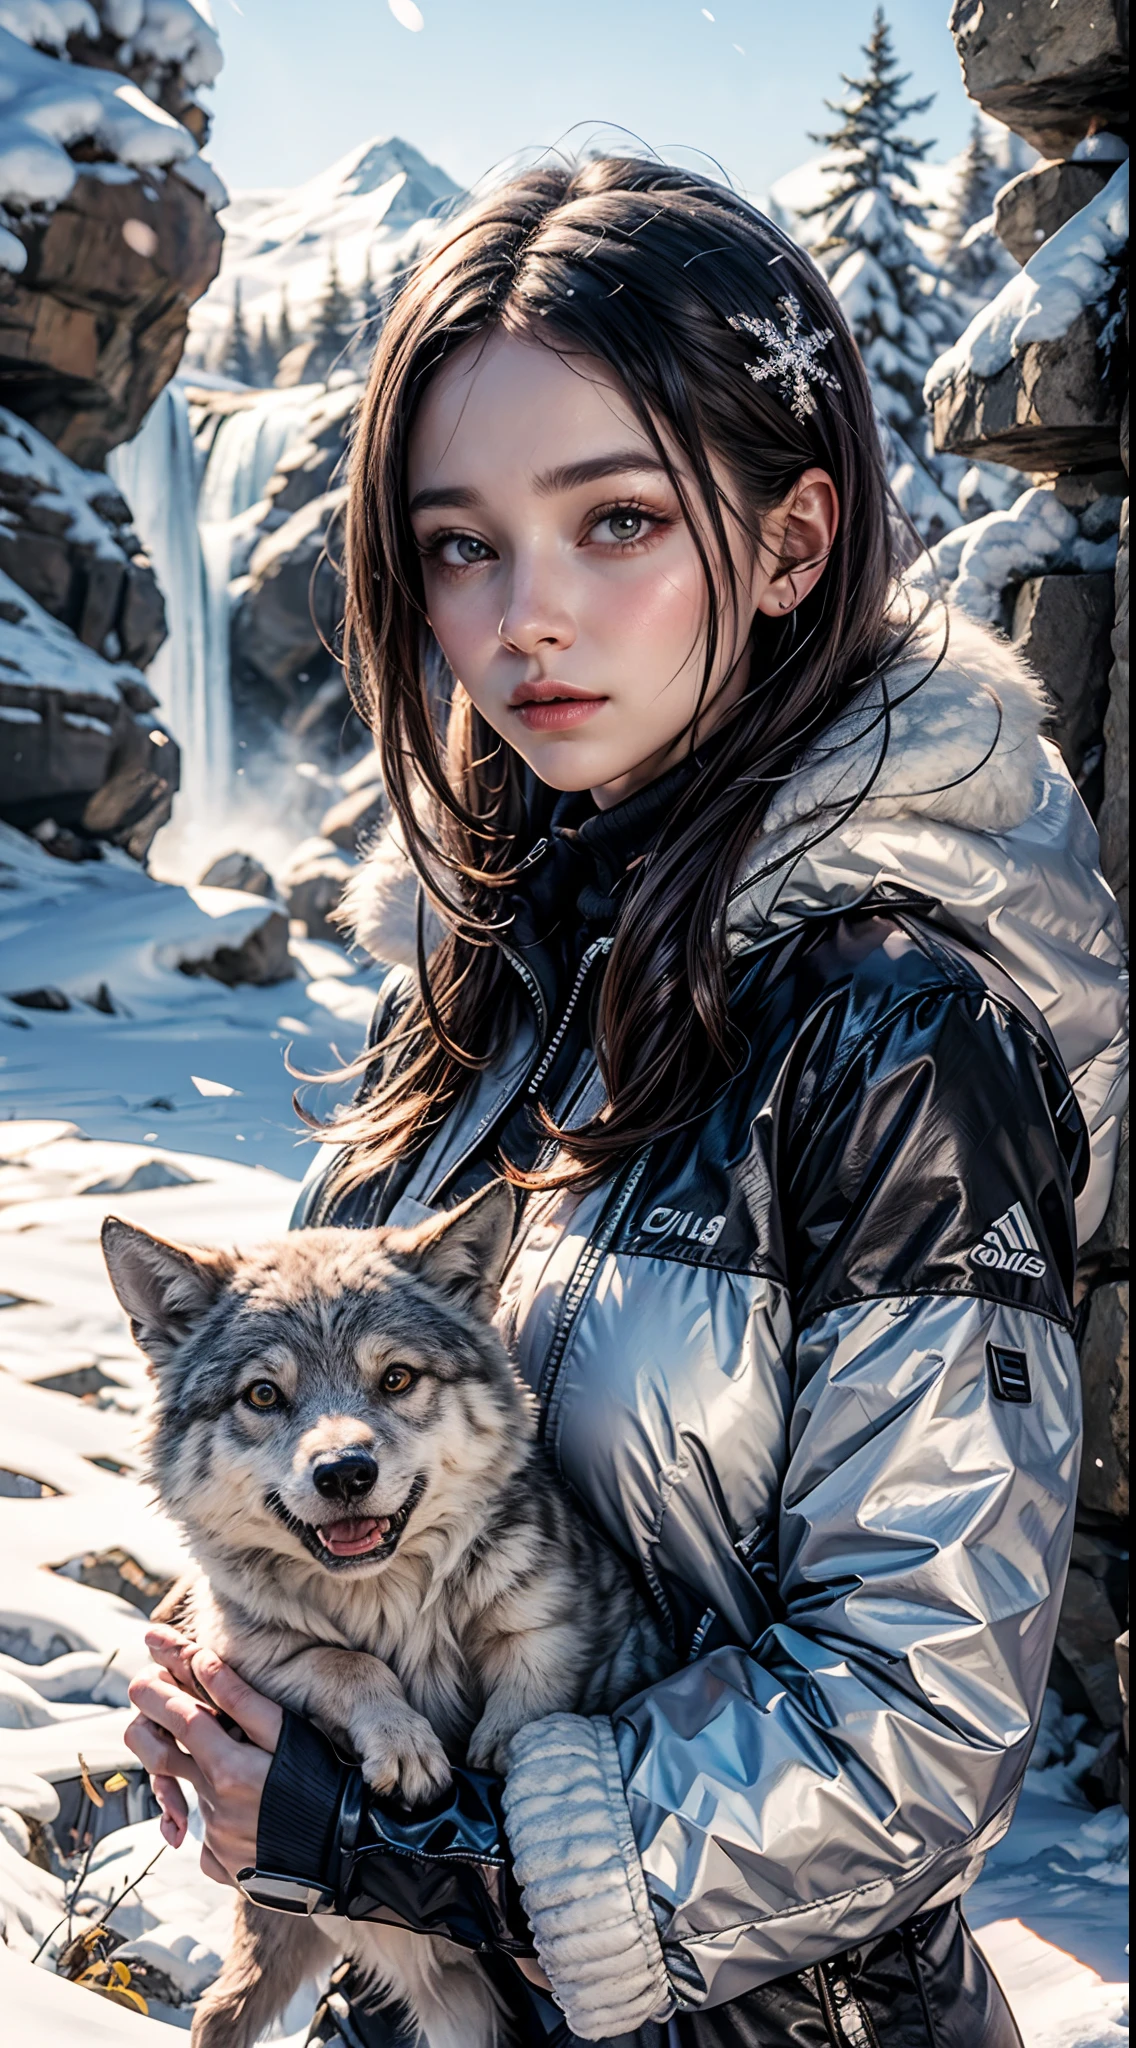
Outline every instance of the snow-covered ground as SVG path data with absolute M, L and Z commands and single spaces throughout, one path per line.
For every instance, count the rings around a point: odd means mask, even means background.
M 121 857 L 74 869 L 0 828 L 0 985 L 10 993 L 53 986 L 72 1004 L 55 1012 L 0 1002 L 0 1715 L 0 2000 L 12 2048 L 159 2047 L 170 2027 L 188 2028 L 193 2000 L 215 1972 L 228 1940 L 230 1897 L 201 1876 L 192 1839 L 177 1853 L 162 1845 L 134 1759 L 122 1744 L 127 1682 L 144 1657 L 144 1602 L 179 1569 L 180 1543 L 140 1483 L 136 1433 L 146 1376 L 103 1272 L 98 1229 L 109 1212 L 186 1242 L 249 1242 L 284 1230 L 309 1149 L 299 1144 L 284 1053 L 315 1071 L 356 1050 L 376 981 L 334 948 L 300 942 L 297 978 L 268 988 L 234 988 L 180 973 L 175 963 L 213 944 L 219 917 L 241 928 L 265 906 L 155 883 Z M 1016 1821 L 971 1895 L 969 1913 L 1014 2003 L 1027 2048 L 1116 2048 L 1127 2042 L 1125 1817 L 1091 1811 L 1078 1790 L 1078 1772 L 1089 1760 L 1053 1699 Z M 52 1972 L 69 1939 L 109 1924 L 127 1980 L 118 2005 Z M 282 2036 L 302 2042 L 311 1995 L 286 2015 Z M 116 1014 L 89 1006 L 99 985 L 106 987 Z M 98 1837 L 90 1855 L 69 1853 L 87 1832 Z

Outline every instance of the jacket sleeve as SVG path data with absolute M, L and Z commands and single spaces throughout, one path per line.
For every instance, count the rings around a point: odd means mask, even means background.
M 1056 1060 L 1027 1024 L 982 989 L 950 986 L 906 995 L 862 1032 L 835 1006 L 796 1051 L 773 1162 L 794 1315 L 793 1400 L 778 1533 L 779 1617 L 752 1646 L 720 1648 L 636 1696 L 610 1722 L 561 1715 L 523 1730 L 513 1747 L 505 1804 L 509 1834 L 539 1957 L 577 2035 L 594 2040 L 699 2004 L 717 2005 L 861 1942 L 965 1888 L 1008 1824 L 1040 1711 L 1071 1540 L 1079 1453 L 1079 1382 L 1070 1326 L 1075 1247 L 1071 1174 L 1081 1137 Z

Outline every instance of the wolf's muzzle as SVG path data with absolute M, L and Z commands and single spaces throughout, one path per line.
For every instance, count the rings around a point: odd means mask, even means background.
M 346 1570 L 383 1561 L 393 1554 L 414 1509 L 426 1490 L 427 1479 L 424 1473 L 418 1475 L 399 1509 L 389 1516 L 375 1518 L 359 1515 L 333 1520 L 322 1527 L 305 1521 L 290 1510 L 276 1490 L 266 1495 L 266 1505 L 322 1566 L 329 1570 Z M 366 1549 L 357 1548 L 339 1553 L 332 1547 L 332 1532 L 345 1532 L 352 1527 L 365 1532 L 369 1540 Z

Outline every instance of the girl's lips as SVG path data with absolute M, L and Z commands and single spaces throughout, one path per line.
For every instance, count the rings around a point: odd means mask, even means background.
M 603 697 L 565 696 L 542 699 L 533 699 L 513 707 L 514 712 L 529 730 L 544 731 L 566 728 L 580 724 L 599 711 L 607 700 Z

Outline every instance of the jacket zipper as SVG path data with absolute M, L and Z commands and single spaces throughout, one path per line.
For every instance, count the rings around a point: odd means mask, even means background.
M 633 1163 L 615 1197 L 608 1214 L 592 1239 L 584 1247 L 563 1296 L 538 1391 L 540 1412 L 539 1435 L 542 1444 L 546 1442 L 548 1428 L 552 1418 L 553 1402 L 560 1370 L 568 1342 L 599 1265 L 615 1234 L 646 1168 L 649 1153 L 644 1150 Z
M 538 864 L 550 847 L 550 840 L 546 837 L 540 837 L 512 872 L 515 876 L 525 872 Z
M 582 955 L 563 1016 L 529 1082 L 526 1092 L 531 1098 L 537 1094 L 549 1071 L 567 1031 L 591 966 L 597 957 L 611 950 L 612 938 L 608 936 L 593 941 Z
M 612 943 L 610 936 L 592 942 L 583 955 L 560 1023 L 526 1082 L 521 1082 L 504 1101 L 493 1106 L 480 1121 L 464 1150 L 425 1199 L 433 1207 L 445 1185 L 459 1172 L 476 1150 L 487 1129 L 504 1115 L 523 1087 L 527 1097 L 535 1097 L 549 1071 L 569 1026 L 589 971 L 596 958 L 609 951 Z M 549 1022 L 547 1006 L 537 977 L 520 954 L 505 944 L 500 948 L 522 981 L 536 1009 L 538 1018 L 538 1039 L 544 1037 Z M 540 841 L 521 866 L 534 864 L 549 842 Z
M 425 1198 L 426 1206 L 434 1206 L 446 1184 L 458 1173 L 475 1152 L 486 1131 L 504 1114 L 526 1084 L 522 1079 L 505 1099 L 495 1102 L 481 1119 L 456 1161 L 451 1164 Z M 548 1027 L 548 1010 L 539 982 L 521 955 L 503 944 L 501 950 L 523 983 L 536 1009 L 538 1020 L 538 1044 Z
M 815 1967 L 814 1976 L 826 2025 L 834 2048 L 879 2048 L 878 2038 L 870 2017 L 848 1980 L 840 1971 L 836 1963 L 823 1963 Z

